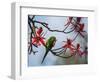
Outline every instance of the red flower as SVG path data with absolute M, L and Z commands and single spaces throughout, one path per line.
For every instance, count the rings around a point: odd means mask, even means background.
M 72 21 L 73 17 L 69 17 L 68 20 L 68 22 L 63 26 L 65 26 L 69 25 Z
M 71 39 L 67 39 L 67 42 L 64 43 L 66 44 L 62 47 L 66 49 L 65 50 L 67 50 L 67 48 L 69 48 L 72 54 L 75 46 L 72 44 L 72 40 Z
M 84 26 L 84 22 L 83 24 L 79 24 L 79 31 L 83 32 Z
M 87 46 L 84 51 L 82 51 L 79 43 L 76 45 L 77 46 L 72 49 L 72 53 L 75 54 L 80 55 L 78 56 L 82 57 L 82 55 L 87 55 L 88 51 L 87 50 Z
M 83 51 L 82 53 L 81 48 L 79 42 L 76 46 L 77 47 L 73 50 L 75 50 L 74 53 L 79 54 L 77 55 L 82 56 Z
M 82 55 L 87 55 L 88 54 L 88 50 L 87 49 L 89 48 L 85 47 L 85 49 L 82 53 Z
M 36 31 L 36 35 L 33 37 L 32 38 L 32 44 L 34 44 L 38 46 L 42 45 L 40 44 L 45 45 L 44 37 L 41 36 L 41 34 L 43 31 L 42 27 L 41 27 Z
M 84 35 L 81 33 L 85 32 L 84 29 L 84 24 L 78 24 L 79 26 L 80 27 L 76 28 L 78 33 L 84 38 Z
M 37 30 L 36 34 L 37 32 L 37 35 L 40 35 L 43 31 L 42 27 L 41 27 Z
M 74 31 L 77 32 L 78 36 L 77 34 L 78 37 L 79 34 L 84 38 L 83 32 L 87 32 L 85 31 L 84 30 L 84 23 L 80 24 L 82 23 L 77 23 L 79 24 L 75 24 L 74 27 Z
M 81 17 L 77 17 L 75 21 L 74 19 L 75 23 L 72 23 L 73 27 L 71 28 L 78 29 L 79 29 L 80 25 L 81 27 L 80 20 L 81 22 Z
M 87 55 L 88 51 L 87 52 L 87 48 L 86 46 L 84 51 L 82 51 L 79 43 L 78 43 L 75 49 L 74 53 L 80 56 L 81 57 L 83 55 Z

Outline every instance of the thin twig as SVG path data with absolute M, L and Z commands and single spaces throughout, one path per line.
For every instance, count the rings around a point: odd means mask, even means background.
M 38 23 L 42 25 L 48 29 L 49 31 L 54 32 L 61 32 L 67 34 L 73 32 L 75 30 L 71 30 L 67 32 L 58 30 L 53 30 L 49 28 L 47 23 L 43 22 L 41 22 L 34 20 L 33 22 L 33 20 L 29 18 L 30 21 L 32 21 L 32 23 Z
M 79 34 L 80 33 L 77 33 L 73 40 L 72 41 L 72 42 L 76 39 Z

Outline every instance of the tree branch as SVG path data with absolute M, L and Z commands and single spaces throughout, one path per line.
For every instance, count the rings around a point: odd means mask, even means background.
M 74 29 L 67 32 L 66 33 L 63 29 L 63 31 L 57 30 L 53 30 L 49 28 L 47 23 L 43 22 L 40 22 L 35 20 L 33 21 L 30 17 L 29 20 L 33 23 L 38 23 L 42 25 L 50 31 L 53 32 L 61 32 L 65 34 L 66 34 L 70 33 L 74 31 Z

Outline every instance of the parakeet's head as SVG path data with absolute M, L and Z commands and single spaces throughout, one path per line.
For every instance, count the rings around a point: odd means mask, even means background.
M 56 41 L 56 37 L 54 36 L 52 36 L 50 37 L 51 41 Z
M 50 41 L 53 42 L 53 46 L 54 46 L 56 41 L 56 37 L 55 36 L 51 36 L 53 37 L 50 37 Z
M 56 37 L 55 36 L 51 36 L 46 43 L 46 46 L 50 47 L 50 48 L 54 46 L 56 41 Z

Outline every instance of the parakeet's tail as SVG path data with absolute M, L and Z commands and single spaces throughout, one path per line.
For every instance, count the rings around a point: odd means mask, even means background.
M 42 60 L 41 65 L 44 61 L 44 60 L 46 57 L 48 53 L 48 50 L 46 50 L 45 54 Z

